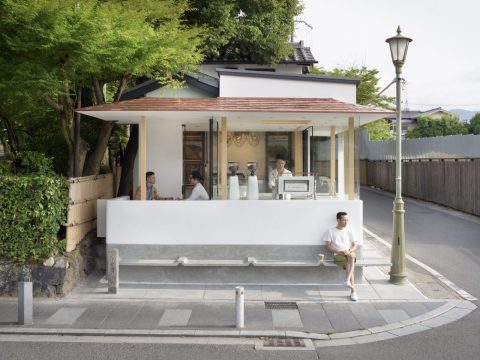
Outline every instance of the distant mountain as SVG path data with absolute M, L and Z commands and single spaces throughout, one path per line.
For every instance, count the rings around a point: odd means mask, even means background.
M 478 111 L 473 111 L 461 109 L 450 109 L 448 111 L 456 115 L 463 121 L 467 121 L 471 119 L 477 112 L 480 112 L 480 110 Z

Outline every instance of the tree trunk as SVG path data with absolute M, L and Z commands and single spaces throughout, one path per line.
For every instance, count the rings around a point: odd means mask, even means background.
M 88 157 L 83 172 L 83 176 L 96 175 L 99 173 L 101 162 L 106 151 L 112 130 L 114 126 L 114 122 L 106 121 L 102 121 L 101 126 L 96 145 L 92 153 Z M 126 88 L 128 81 L 131 77 L 129 74 L 124 74 L 121 79 L 115 95 L 115 102 L 120 101 L 120 98 Z M 94 91 L 97 102 L 97 104 L 105 103 L 102 88 L 102 84 L 96 79 L 94 79 Z
M 131 125 L 130 137 L 126 147 L 123 159 L 122 166 L 121 177 L 117 196 L 126 196 L 128 195 L 132 197 L 133 189 L 133 172 L 134 164 L 136 156 L 138 149 L 138 125 Z
M 114 122 L 108 121 L 102 121 L 96 145 L 93 151 L 87 159 L 83 171 L 83 176 L 96 175 L 99 173 L 101 162 L 106 151 L 112 130 L 114 126 Z

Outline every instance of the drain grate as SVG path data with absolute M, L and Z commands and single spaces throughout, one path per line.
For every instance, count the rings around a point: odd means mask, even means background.
M 289 338 L 274 338 L 270 339 L 255 339 L 255 350 L 264 350 L 283 351 L 281 350 L 295 351 L 316 350 L 311 339 Z
M 282 310 L 287 309 L 298 309 L 296 302 L 265 302 L 265 308 L 268 309 Z
M 306 347 L 305 343 L 303 339 L 292 339 L 286 338 L 288 339 L 271 339 L 263 340 L 263 346 L 266 347 L 292 347 L 297 348 L 302 347 L 302 348 Z

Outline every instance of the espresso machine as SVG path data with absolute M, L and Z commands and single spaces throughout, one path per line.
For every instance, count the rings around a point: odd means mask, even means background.
M 237 162 L 228 162 L 228 168 L 231 173 L 228 180 L 228 196 L 229 200 L 239 200 L 240 198 L 240 194 L 239 179 L 236 173 L 238 171 L 239 167 L 239 163 Z
M 255 176 L 255 172 L 257 169 L 257 163 L 255 162 L 247 162 L 247 167 L 250 172 L 249 177 L 248 175 L 247 192 L 247 199 L 250 200 L 257 200 L 259 199 L 259 195 L 258 180 L 256 174 Z

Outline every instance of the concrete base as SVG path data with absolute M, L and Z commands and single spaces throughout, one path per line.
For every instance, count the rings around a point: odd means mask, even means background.
M 193 266 L 159 267 L 131 266 L 120 266 L 120 283 L 136 283 L 169 284 L 234 284 L 238 285 L 247 284 L 261 284 L 265 285 L 272 284 L 340 284 L 345 280 L 345 271 L 337 266 L 327 267 L 322 266 L 312 267 L 241 267 L 203 266 L 199 267 Z M 356 283 L 361 283 L 363 279 L 363 267 L 357 267 L 355 273 L 355 279 Z

